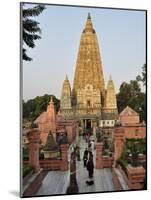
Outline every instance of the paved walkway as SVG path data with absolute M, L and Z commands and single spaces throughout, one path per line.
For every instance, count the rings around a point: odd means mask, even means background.
M 94 179 L 94 185 L 88 186 L 85 182 L 87 179 L 88 181 L 88 173 L 87 169 L 83 167 L 83 159 L 82 161 L 84 151 L 87 146 L 87 143 L 82 139 L 80 139 L 80 151 L 81 161 L 77 161 L 77 181 L 79 188 L 79 193 L 97 192 L 106 191 L 113 191 L 115 190 L 112 179 L 112 174 L 111 170 L 107 168 L 103 169 L 95 169 L 95 164 L 96 158 L 95 151 L 93 151 L 94 170 L 94 176 L 93 181 Z
M 99 169 L 94 169 L 94 176 L 93 181 L 94 179 L 94 185 L 89 186 L 84 182 L 89 179 L 88 178 L 88 173 L 87 169 L 83 167 L 83 153 L 86 147 L 87 147 L 87 143 L 81 137 L 80 140 L 80 153 L 81 161 L 77 161 L 76 164 L 77 170 L 76 174 L 78 186 L 79 188 L 79 193 L 97 192 L 108 191 L 115 191 L 114 185 L 112 179 L 112 175 L 111 170 L 106 168 L 98 170 Z M 66 190 L 69 184 L 70 177 L 70 173 L 69 170 L 65 172 L 59 171 L 52 171 L 48 172 L 48 173 L 44 179 L 42 185 L 37 193 L 37 195 L 49 195 L 62 194 L 66 194 Z M 94 159 L 94 167 L 95 165 L 95 160 L 96 156 L 95 155 L 95 151 L 93 151 Z
M 64 172 L 62 171 L 50 171 L 46 176 L 43 181 L 42 185 L 37 193 L 37 195 L 48 195 L 65 194 L 66 192 L 66 190 L 69 184 L 69 180 L 70 176 L 69 175 L 69 171 Z

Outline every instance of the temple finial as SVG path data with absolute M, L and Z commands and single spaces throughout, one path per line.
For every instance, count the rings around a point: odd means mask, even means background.
M 91 19 L 90 12 L 88 12 L 88 16 L 87 19 Z
M 64 79 L 68 80 L 68 77 L 66 73 L 66 78 Z

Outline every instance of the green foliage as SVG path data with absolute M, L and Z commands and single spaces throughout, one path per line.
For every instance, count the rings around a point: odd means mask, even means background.
M 146 143 L 145 139 L 136 139 L 132 138 L 134 139 L 127 139 L 126 141 L 126 145 L 127 149 L 129 149 L 131 153 L 138 152 L 136 153 L 141 153 L 145 154 L 146 152 Z
M 104 141 L 104 147 L 105 149 L 109 149 L 109 142 L 107 138 L 105 138 Z
M 119 114 L 126 106 L 129 106 L 141 115 L 140 116 L 141 121 L 144 120 L 146 121 L 146 93 L 142 92 L 141 89 L 140 85 L 140 81 L 143 80 L 143 83 L 146 84 L 146 65 L 144 65 L 142 75 L 143 73 L 142 78 L 139 76 L 136 77 L 136 80 L 132 80 L 128 83 L 124 82 L 122 83 L 119 90 L 120 90 L 118 94 L 117 95 L 117 102 Z
M 37 33 L 41 34 L 41 30 L 39 26 L 39 22 L 38 22 L 34 20 L 29 18 L 29 17 L 33 17 L 37 16 L 42 13 L 42 11 L 46 8 L 42 5 L 38 5 L 31 8 L 30 8 L 25 9 L 24 7 L 22 11 L 23 23 L 23 41 L 28 47 L 33 48 L 35 47 L 35 40 L 41 39 L 41 35 L 40 37 Z M 31 61 L 33 59 L 29 57 L 28 58 L 26 51 L 27 51 L 24 47 L 23 49 L 23 60 L 27 61 Z
M 142 76 L 138 75 L 136 78 L 136 79 L 138 82 L 141 81 L 145 87 L 146 83 L 146 69 L 147 67 L 145 63 L 142 68 Z
M 23 168 L 23 177 L 24 177 L 28 174 L 33 170 L 33 167 L 30 165 L 24 165 Z
M 51 95 L 46 94 L 42 96 L 37 96 L 36 98 L 32 99 L 31 99 L 26 102 L 23 101 L 23 118 L 24 120 L 33 122 L 42 112 L 46 111 L 48 105 L 50 101 L 51 96 L 53 97 L 54 104 L 55 106 L 56 112 L 58 112 L 60 105 L 60 100 L 58 100 L 55 96 Z
M 29 148 L 23 148 L 23 160 L 28 160 L 29 158 Z
M 126 168 L 128 164 L 127 160 L 121 159 L 117 161 L 117 165 L 118 163 L 122 168 L 122 170 L 126 173 L 124 174 L 129 175 L 127 173 L 127 169 Z
M 125 172 L 127 164 L 130 163 L 131 163 L 131 165 L 136 167 L 136 166 L 140 165 L 140 163 L 138 159 L 138 154 L 141 153 L 145 154 L 146 152 L 146 143 L 145 139 L 137 139 L 134 138 L 130 139 L 126 139 L 125 143 L 124 144 L 122 154 L 119 160 L 118 161 L 118 162 L 122 167 Z M 130 160 L 128 156 L 129 154 L 130 153 L 132 157 L 131 158 Z

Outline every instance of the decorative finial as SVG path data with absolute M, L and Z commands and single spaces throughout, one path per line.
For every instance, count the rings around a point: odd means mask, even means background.
M 68 77 L 66 73 L 66 78 L 64 79 L 68 80 Z
M 88 16 L 87 19 L 91 19 L 90 12 L 88 12 Z

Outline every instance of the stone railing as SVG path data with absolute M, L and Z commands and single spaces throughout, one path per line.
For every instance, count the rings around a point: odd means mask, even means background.
M 43 174 L 43 170 L 41 169 L 36 173 L 35 173 L 29 178 L 28 179 L 24 185 L 22 191 L 23 189 L 22 193 L 23 197 L 26 197 L 35 195 L 35 194 L 38 190 L 42 183 L 43 178 L 44 178 Z
M 118 178 L 114 168 L 112 168 L 112 178 L 115 188 L 116 191 L 120 191 L 123 190 L 120 182 Z

